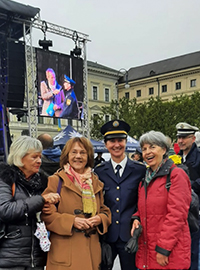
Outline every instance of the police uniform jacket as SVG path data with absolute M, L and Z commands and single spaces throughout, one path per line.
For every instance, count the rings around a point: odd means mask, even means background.
M 184 163 L 182 159 L 182 161 L 185 165 L 186 164 L 189 170 L 189 174 L 193 190 L 198 194 L 200 200 L 200 151 L 197 146 L 194 142 L 187 156 L 186 155 L 186 160 Z M 182 156 L 183 155 L 183 151 L 182 150 L 178 153 Z
M 99 164 L 94 170 L 97 174 L 99 178 L 104 184 L 104 192 L 105 190 L 104 199 L 104 203 L 110 208 L 112 215 L 112 223 L 109 228 L 106 238 L 108 242 L 115 242 L 120 237 L 121 241 L 127 242 L 131 237 L 130 233 L 131 227 L 131 218 L 132 214 L 136 212 L 137 201 L 138 197 L 138 187 L 139 183 L 145 175 L 146 168 L 144 164 L 134 161 L 127 159 L 127 163 L 125 167 L 122 175 L 119 182 L 118 182 L 112 165 L 111 160 L 107 162 Z
M 75 93 L 73 89 L 72 89 L 68 91 L 67 90 L 67 94 L 64 101 L 63 106 L 63 110 L 60 116 L 60 117 L 67 118 L 78 118 L 78 106 L 77 99 Z
M 200 152 L 196 144 L 197 143 L 193 143 L 193 144 L 189 152 L 186 157 L 186 161 L 184 163 L 182 159 L 182 161 L 185 165 L 186 164 L 189 170 L 190 178 L 192 182 L 195 182 L 197 180 L 198 185 L 199 183 L 199 192 L 197 193 L 200 193 Z M 183 152 L 182 150 L 178 153 L 182 156 L 183 156 Z

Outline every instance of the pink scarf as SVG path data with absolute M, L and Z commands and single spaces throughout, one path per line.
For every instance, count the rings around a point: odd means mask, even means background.
M 96 215 L 97 208 L 95 195 L 94 192 L 92 182 L 92 178 L 91 169 L 90 167 L 86 168 L 85 172 L 82 174 L 80 174 L 74 171 L 74 170 L 70 165 L 68 162 L 65 166 L 64 164 L 64 171 L 69 175 L 73 177 L 73 181 L 76 186 L 82 191 L 82 195 L 83 211 L 84 213 L 91 214 L 92 216 Z

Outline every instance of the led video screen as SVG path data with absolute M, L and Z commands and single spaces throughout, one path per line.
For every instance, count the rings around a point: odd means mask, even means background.
M 59 53 L 41 49 L 36 48 L 37 81 L 38 101 L 38 115 L 46 117 L 53 117 L 69 119 L 83 119 L 83 100 L 84 96 L 83 83 L 83 59 Z

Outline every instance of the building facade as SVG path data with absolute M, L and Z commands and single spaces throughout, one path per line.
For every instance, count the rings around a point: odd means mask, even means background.
M 196 91 L 200 91 L 200 51 L 168 59 L 145 65 L 137 67 L 130 68 L 128 72 L 128 81 L 130 86 L 128 89 L 124 89 L 125 77 L 119 85 L 119 98 L 125 97 L 131 99 L 136 98 L 138 102 L 143 102 L 147 101 L 152 97 L 160 97 L 164 101 L 168 101 L 172 100 L 173 96 L 187 95 L 191 95 Z

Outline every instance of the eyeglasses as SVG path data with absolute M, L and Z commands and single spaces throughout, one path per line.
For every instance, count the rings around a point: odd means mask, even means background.
M 87 152 L 83 151 L 77 152 L 79 151 L 73 151 L 68 153 L 72 156 L 75 156 L 80 155 L 82 158 L 82 156 L 86 156 L 87 154 Z

